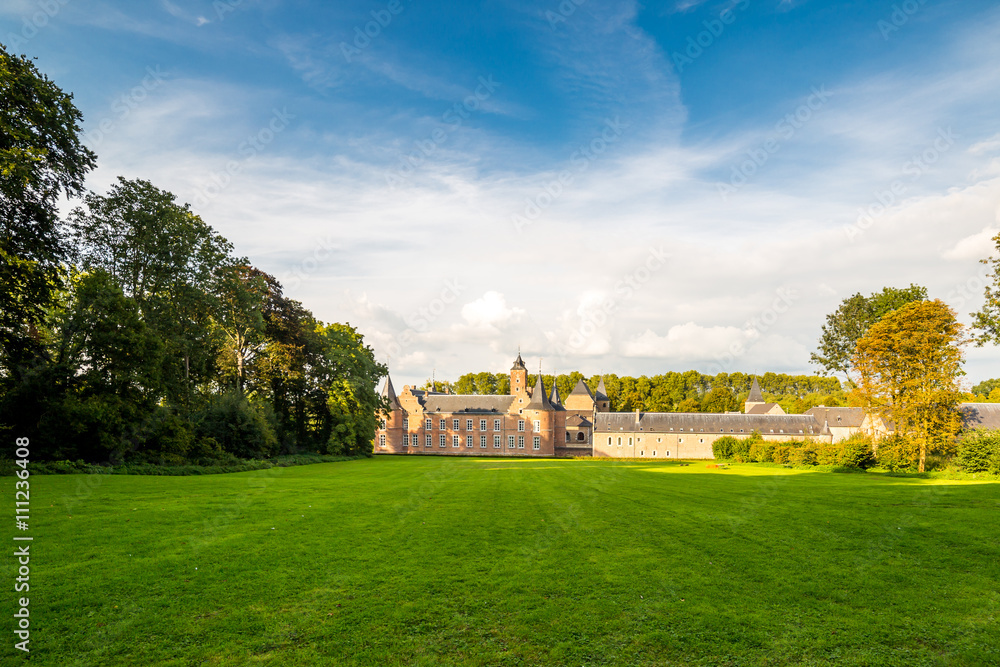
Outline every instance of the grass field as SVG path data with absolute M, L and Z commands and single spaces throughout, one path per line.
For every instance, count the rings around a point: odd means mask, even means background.
M 1000 484 L 813 472 L 744 465 L 729 470 L 648 462 L 464 459 L 383 457 L 374 459 L 203 477 L 50 476 L 32 477 L 32 665 L 85 665 L 973 665 L 1000 664 Z M 12 664 L 13 594 L 3 595 L 4 664 Z M 16 576 L 10 555 L 1 562 L 8 583 Z

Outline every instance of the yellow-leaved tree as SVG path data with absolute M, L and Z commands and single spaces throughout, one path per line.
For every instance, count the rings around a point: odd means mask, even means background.
M 919 450 L 919 470 L 924 472 L 927 452 L 951 442 L 961 426 L 961 416 L 957 408 L 964 395 L 959 380 L 962 375 L 963 347 L 967 342 L 963 326 L 956 320 L 954 311 L 940 300 L 925 300 L 907 304 L 887 315 L 873 326 L 858 340 L 853 360 L 856 376 L 856 394 L 871 414 L 877 415 L 898 434 L 911 438 Z

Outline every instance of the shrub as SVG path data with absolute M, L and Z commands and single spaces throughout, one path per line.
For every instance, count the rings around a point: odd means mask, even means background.
M 894 434 L 883 439 L 877 444 L 876 455 L 876 460 L 879 466 L 893 472 L 901 471 L 916 468 L 919 456 L 919 450 L 918 445 L 904 435 Z
M 754 442 L 751 438 L 734 438 L 732 457 L 735 461 L 743 463 L 750 462 L 750 449 Z
M 812 447 L 804 446 L 803 447 L 793 448 L 790 452 L 788 462 L 794 465 L 817 465 L 817 459 L 816 452 Z
M 839 443 L 842 450 L 841 457 L 839 463 L 843 466 L 851 468 L 866 469 L 873 467 L 876 462 L 871 438 L 865 434 L 857 433 Z
M 773 452 L 776 447 L 772 444 L 762 440 L 756 440 L 751 442 L 749 452 L 749 457 L 752 462 L 773 462 Z
M 773 449 L 772 454 L 772 462 L 780 464 L 788 464 L 790 455 L 794 448 L 790 446 L 780 444 L 776 444 Z
M 224 451 L 241 458 L 264 458 L 274 453 L 277 447 L 277 440 L 273 430 L 263 411 L 252 405 L 240 392 L 229 392 L 214 399 L 205 411 L 198 423 L 198 433 L 203 439 L 210 438 L 217 442 Z
M 724 460 L 733 459 L 734 447 L 739 443 L 738 439 L 732 436 L 724 436 L 712 442 L 712 448 L 714 459 Z
M 964 434 L 958 446 L 956 461 L 963 471 L 972 473 L 985 472 L 1000 473 L 1000 430 L 982 429 L 975 429 Z

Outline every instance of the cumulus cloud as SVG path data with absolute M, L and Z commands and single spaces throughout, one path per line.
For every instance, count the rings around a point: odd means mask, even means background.
M 943 259 L 956 260 L 977 260 L 991 256 L 995 250 L 993 239 L 1000 231 L 993 227 L 988 227 L 975 234 L 966 237 L 957 242 L 953 247 L 945 251 L 942 255 Z

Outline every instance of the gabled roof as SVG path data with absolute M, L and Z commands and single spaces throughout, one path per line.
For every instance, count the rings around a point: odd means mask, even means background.
M 987 428 L 992 429 L 1000 428 L 1000 404 L 994 403 L 963 403 L 958 406 L 963 418 L 963 429 Z
M 753 406 L 745 412 L 747 414 L 766 414 L 771 411 L 775 407 L 779 404 L 771 402 L 773 403 L 760 403 Z M 784 412 L 782 409 L 782 415 Z M 819 420 L 819 417 L 816 418 Z
M 401 409 L 401 405 L 399 401 L 391 381 L 391 379 L 388 375 L 381 395 L 388 400 L 390 409 Z
M 577 415 L 570 415 L 566 420 L 566 427 L 586 427 L 591 426 L 590 421 L 584 417 Z
M 803 413 L 814 416 L 818 422 L 825 422 L 831 427 L 861 427 L 864 417 L 864 409 L 859 407 L 852 408 L 848 407 L 813 407 Z
M 541 374 L 539 374 L 534 388 L 532 392 L 531 399 L 524 409 L 529 410 L 552 410 L 553 407 L 545 393 L 543 380 Z
M 787 436 L 791 438 L 820 434 L 823 426 L 811 415 L 761 415 L 706 413 L 639 413 L 638 429 L 646 432 L 703 433 L 713 433 L 730 435 L 748 435 L 755 430 L 764 435 Z M 607 433 L 636 430 L 636 413 L 597 413 L 594 431 Z
M 584 395 L 594 401 L 594 396 L 590 391 L 588 387 L 582 378 L 581 378 L 576 385 L 570 395 L 570 396 L 579 395 Z
M 757 377 L 754 377 L 749 395 L 745 401 L 749 403 L 765 403 L 764 399 L 762 395 L 759 383 Z
M 607 392 L 604 381 L 603 376 L 602 376 L 594 396 L 595 400 L 600 401 L 610 401 L 609 397 L 607 396 Z
M 506 413 L 516 397 L 509 395 L 454 395 L 430 394 L 422 401 L 425 412 L 460 413 Z

